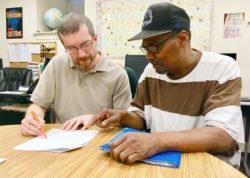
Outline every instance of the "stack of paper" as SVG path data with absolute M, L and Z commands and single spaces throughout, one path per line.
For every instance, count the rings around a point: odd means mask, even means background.
M 140 162 L 144 162 L 150 164 L 163 166 L 172 167 L 178 168 L 180 164 L 181 156 L 181 152 L 177 151 L 164 151 L 166 152 L 159 153 L 150 157 L 146 158 Z M 109 152 L 110 148 L 109 144 L 121 137 L 124 134 L 130 132 L 145 132 L 140 130 L 129 128 L 125 128 L 120 132 L 112 139 L 107 143 L 103 145 L 100 146 L 100 149 L 105 151 L 108 152 Z
M 39 63 L 37 62 L 28 62 L 27 68 L 32 70 L 33 78 L 32 80 L 34 81 L 39 78 Z
M 99 131 L 95 130 L 79 131 L 81 130 L 73 131 L 67 131 L 59 129 L 52 129 L 46 133 L 47 135 L 47 139 L 43 136 L 36 137 L 17 146 L 13 148 L 14 150 L 35 151 L 40 151 L 59 152 L 64 152 L 75 149 L 80 148 L 85 146 L 96 136 Z

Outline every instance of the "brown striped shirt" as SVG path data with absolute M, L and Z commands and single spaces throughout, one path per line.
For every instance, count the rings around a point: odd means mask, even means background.
M 147 128 L 151 130 L 151 132 L 168 131 L 180 131 L 200 127 L 209 126 L 214 126 L 224 129 L 237 143 L 244 143 L 244 134 L 241 109 L 240 106 L 240 97 L 242 85 L 241 82 L 240 70 L 237 64 L 232 58 L 215 53 L 203 52 L 200 60 L 197 66 L 187 75 L 179 79 L 173 80 L 167 77 L 167 75 L 156 73 L 152 65 L 150 64 L 146 67 L 140 79 L 135 98 L 134 99 L 131 104 L 130 111 L 136 112 L 145 119 Z M 238 164 L 239 158 L 237 158 L 237 161 L 231 164 Z

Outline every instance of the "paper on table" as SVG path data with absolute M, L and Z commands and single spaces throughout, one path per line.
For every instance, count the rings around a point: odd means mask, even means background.
M 0 158 L 0 163 L 4 162 L 6 159 L 4 158 Z
M 38 151 L 59 152 L 64 152 L 75 149 L 80 148 L 85 146 L 96 136 L 99 131 L 95 130 L 79 131 L 81 130 L 73 131 L 67 131 L 59 129 L 51 129 L 51 130 L 47 132 L 47 139 L 42 136 L 36 137 L 13 148 L 15 150 L 34 151 Z

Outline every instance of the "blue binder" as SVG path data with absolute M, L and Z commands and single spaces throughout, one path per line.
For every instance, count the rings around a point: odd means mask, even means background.
M 181 156 L 181 152 L 179 151 L 165 151 L 144 159 L 140 161 L 143 162 L 150 164 L 164 166 L 176 168 L 178 168 L 180 164 Z M 109 144 L 111 143 L 122 136 L 124 134 L 128 132 L 145 132 L 143 131 L 131 128 L 125 128 L 121 131 L 113 138 L 107 143 L 100 146 L 100 149 L 106 151 L 104 152 L 109 152 L 110 148 Z

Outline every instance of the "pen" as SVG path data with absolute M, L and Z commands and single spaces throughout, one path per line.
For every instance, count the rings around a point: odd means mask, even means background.
M 31 111 L 31 113 L 33 117 L 33 119 L 39 123 L 40 124 L 40 123 L 34 111 Z M 40 126 L 40 130 L 42 134 L 46 139 L 47 137 L 47 136 L 43 127 L 40 125 L 41 127 Z

